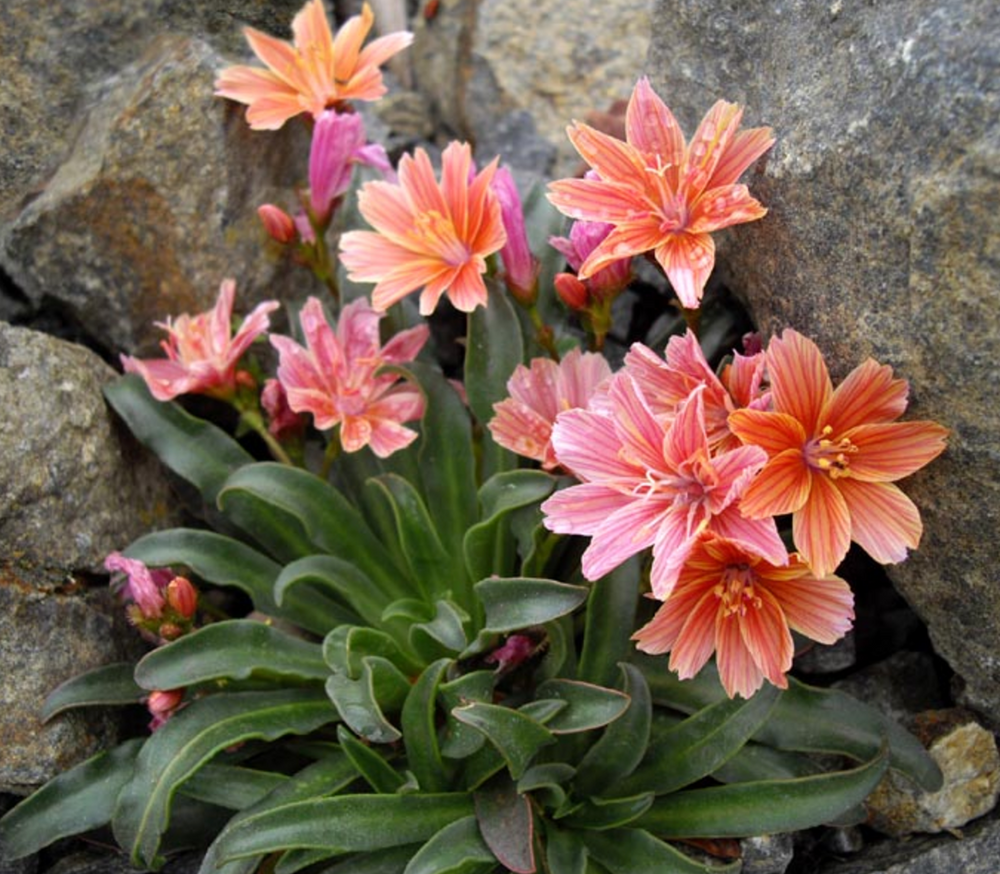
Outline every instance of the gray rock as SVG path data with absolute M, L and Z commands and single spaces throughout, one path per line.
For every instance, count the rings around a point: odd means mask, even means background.
M 792 834 L 779 834 L 750 837 L 740 840 L 742 864 L 739 874 L 783 874 L 791 863 L 794 855 L 794 843 Z
M 65 572 L 100 570 L 104 557 L 152 528 L 165 526 L 178 518 L 162 469 L 114 419 L 101 394 L 102 386 L 115 376 L 114 371 L 89 350 L 25 329 L 0 324 L 0 405 L 9 412 L 0 423 L 0 539 L 5 545 L 3 560 Z
M 298 124 L 274 133 L 253 133 L 244 122 L 242 108 L 212 96 L 213 78 L 222 61 L 205 42 L 167 35 L 155 41 L 143 58 L 103 84 L 67 161 L 0 238 L 0 262 L 33 306 L 55 302 L 110 352 L 120 349 L 152 351 L 163 335 L 152 323 L 168 315 L 206 310 L 214 303 L 222 278 L 235 276 L 242 311 L 261 299 L 308 289 L 311 278 L 271 254 L 255 208 L 270 200 L 291 205 L 294 185 L 306 175 L 307 136 Z
M 887 840 L 870 846 L 857 856 L 847 860 L 834 860 L 822 866 L 816 874 L 997 874 L 1000 855 L 1000 818 L 994 813 L 971 824 L 958 835 L 918 836 L 905 841 Z
M 888 568 L 895 585 L 927 625 L 936 649 L 967 682 L 966 701 L 995 720 L 1000 720 L 1000 579 L 993 551 L 1000 532 L 1000 375 L 1000 238 L 995 229 L 1000 206 L 1000 56 L 996 51 L 1000 7 L 992 0 L 888 0 L 877 5 L 774 0 L 751 4 L 706 4 L 691 0 L 662 0 L 656 6 L 648 64 L 653 83 L 690 132 L 703 112 L 719 97 L 745 103 L 747 125 L 771 124 L 779 138 L 763 169 L 748 174 L 749 187 L 771 210 L 764 220 L 739 227 L 720 241 L 719 264 L 730 286 L 745 296 L 760 327 L 770 334 L 790 325 L 812 336 L 821 346 L 837 380 L 869 355 L 892 366 L 912 384 L 909 418 L 933 418 L 953 430 L 948 453 L 901 485 L 922 510 L 925 529 L 921 546 L 906 563 Z
M 482 144 L 503 139 L 495 129 L 519 123 L 510 113 L 529 112 L 542 139 L 556 150 L 555 175 L 570 175 L 579 159 L 564 131 L 574 118 L 582 120 L 589 111 L 606 109 L 613 101 L 628 97 L 640 72 L 638 64 L 649 46 L 651 0 L 615 0 L 597 5 L 581 0 L 542 2 L 533 0 L 441 0 L 437 15 L 428 22 L 419 16 L 414 25 L 416 40 L 412 53 L 419 88 L 430 95 L 441 118 L 458 135 Z M 513 152 L 502 156 L 515 164 L 526 157 Z

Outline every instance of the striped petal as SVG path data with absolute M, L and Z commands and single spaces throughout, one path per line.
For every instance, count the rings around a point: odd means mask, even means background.
M 713 591 L 709 589 L 704 591 L 687 617 L 673 646 L 669 666 L 671 670 L 676 671 L 681 679 L 692 679 L 704 666 L 716 648 L 716 626 L 719 610 L 719 602 Z
M 778 574 L 762 574 L 761 584 L 776 598 L 790 627 L 809 638 L 823 644 L 832 644 L 841 638 L 851 629 L 854 617 L 854 598 L 850 588 L 845 581 L 836 576 L 818 577 L 813 574 L 796 556 L 790 565 L 800 576 L 779 579 Z
M 728 185 L 720 188 L 713 188 L 703 193 L 692 206 L 688 229 L 692 233 L 708 233 L 738 224 L 756 220 L 766 215 L 767 209 L 751 196 L 745 185 Z
M 549 183 L 547 197 L 554 206 L 569 217 L 585 221 L 616 224 L 624 222 L 635 222 L 650 212 L 650 205 L 640 189 L 600 179 L 564 179 Z
M 771 456 L 793 449 L 801 451 L 808 437 L 800 421 L 788 414 L 748 409 L 740 409 L 731 413 L 728 418 L 728 427 L 744 443 L 761 447 Z
M 641 191 L 646 189 L 648 185 L 647 163 L 642 153 L 629 144 L 581 122 L 567 128 L 567 135 L 581 156 L 598 174 L 602 180 L 624 184 Z
M 765 588 L 757 587 L 756 596 L 760 601 L 736 617 L 744 645 L 751 658 L 767 680 L 779 688 L 787 688 L 786 672 L 791 669 L 794 652 L 794 645 L 785 615 L 774 596 Z
M 726 615 L 719 610 L 716 621 L 715 643 L 719 676 L 727 695 L 731 698 L 739 695 L 747 700 L 763 685 L 764 675 L 752 657 L 744 642 L 739 620 L 735 615 Z
M 584 576 L 589 580 L 596 580 L 602 577 L 634 555 L 652 545 L 663 528 L 663 502 L 631 500 L 605 518 L 594 532 L 591 543 L 582 557 L 582 568 Z
M 841 492 L 827 475 L 814 475 L 808 499 L 804 506 L 793 515 L 793 540 L 798 550 L 819 577 L 829 576 L 846 556 L 850 544 L 852 528 L 851 516 L 845 499 Z
M 720 158 L 709 183 L 711 187 L 719 187 L 735 183 L 747 168 L 774 144 L 775 140 L 772 129 L 765 127 L 742 130 L 736 133 Z
M 868 482 L 892 482 L 907 476 L 920 469 L 943 452 L 946 447 L 947 429 L 932 421 L 912 421 L 881 424 L 861 425 L 844 433 L 843 437 L 857 447 L 857 453 L 850 455 L 849 466 L 850 478 Z
M 918 510 L 911 500 L 894 484 L 861 482 L 847 478 L 840 483 L 840 490 L 850 515 L 851 533 L 852 539 L 877 561 L 884 564 L 897 563 L 905 560 L 908 549 L 914 549 L 918 546 L 922 532 L 922 524 Z
M 796 512 L 801 509 L 809 498 L 813 483 L 821 475 L 814 475 L 805 463 L 800 449 L 789 449 L 770 459 L 747 488 L 742 497 L 740 505 L 743 514 L 749 518 L 756 519 Z
M 768 369 L 772 385 L 772 397 L 775 410 L 789 415 L 801 422 L 807 436 L 817 435 L 826 422 L 820 421 L 833 392 L 832 385 L 827 367 L 820 351 L 813 341 L 789 328 L 782 333 L 781 337 L 772 339 L 766 352 Z
M 678 298 L 685 308 L 694 309 L 698 307 L 706 284 L 714 266 L 715 258 L 715 243 L 708 234 L 680 232 L 671 234 L 655 248 L 655 256 L 667 275 Z
M 642 77 L 635 86 L 626 111 L 626 130 L 628 143 L 648 155 L 658 155 L 664 166 L 672 166 L 679 169 L 684 157 L 685 141 L 676 119 L 661 98 L 651 88 L 648 78 Z

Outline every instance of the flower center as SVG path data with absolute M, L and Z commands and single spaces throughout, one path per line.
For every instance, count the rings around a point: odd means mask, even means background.
M 753 570 L 746 564 L 728 565 L 719 581 L 712 591 L 720 601 L 720 615 L 724 618 L 729 618 L 735 616 L 744 616 L 749 609 L 759 609 L 762 603 L 761 598 L 756 594 L 754 585 L 755 577 Z
M 436 210 L 430 210 L 417 215 L 415 219 L 415 232 L 430 250 L 450 266 L 457 267 L 468 263 L 472 254 L 469 246 L 460 239 L 452 219 Z
M 848 438 L 831 439 L 832 427 L 828 425 L 822 429 L 820 437 L 813 439 L 806 444 L 804 451 L 806 463 L 814 469 L 826 472 L 832 478 L 844 477 L 849 475 L 849 456 L 857 451 L 857 447 L 853 445 Z

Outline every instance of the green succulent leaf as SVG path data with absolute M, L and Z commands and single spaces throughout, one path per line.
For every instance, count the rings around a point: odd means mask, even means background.
M 445 730 L 440 749 L 443 756 L 453 759 L 465 758 L 480 749 L 486 741 L 484 735 L 470 726 L 456 719 L 450 711 L 472 701 L 491 702 L 497 675 L 493 671 L 481 670 L 467 673 L 451 681 L 439 684 L 438 690 L 446 715 Z
M 536 691 L 537 699 L 552 699 L 566 702 L 567 706 L 545 722 L 546 728 L 554 734 L 561 734 L 592 730 L 607 725 L 620 717 L 629 705 L 629 697 L 620 691 L 574 680 L 550 679 L 539 685 Z
M 325 681 L 330 672 L 323 658 L 321 647 L 261 622 L 249 620 L 228 620 L 206 626 L 148 653 L 135 668 L 135 681 L 145 689 L 174 689 L 222 678 L 241 680 L 256 677 L 293 683 L 313 683 Z
M 339 624 L 359 625 L 363 623 L 378 627 L 381 623 L 381 614 L 390 601 L 389 595 L 385 593 L 362 571 L 353 564 L 337 557 L 328 555 L 314 555 L 291 562 L 283 568 L 274 583 L 274 600 L 280 605 L 304 584 L 330 593 L 337 601 L 347 604 L 354 613 L 355 619 L 345 618 L 351 615 L 347 612 Z
M 623 662 L 619 664 L 624 678 L 624 690 L 630 699 L 627 710 L 617 719 L 609 724 L 602 735 L 586 753 L 579 766 L 575 783 L 578 793 L 584 796 L 600 794 L 628 777 L 640 763 L 646 752 L 649 739 L 652 716 L 652 701 L 648 686 L 643 675 L 635 666 Z
M 317 553 L 330 554 L 355 565 L 383 590 L 401 598 L 407 594 L 406 579 L 358 512 L 339 491 L 309 472 L 281 464 L 262 462 L 239 469 L 226 481 L 218 496 L 219 506 L 228 517 L 259 542 L 280 553 L 279 558 L 285 563 Z
M 592 584 L 585 613 L 585 628 L 578 670 L 579 679 L 605 686 L 614 684 L 618 678 L 616 666 L 629 658 L 635 648 L 630 637 L 637 624 L 635 620 L 641 574 L 641 560 L 635 556 Z
M 404 874 L 408 862 L 419 849 L 421 844 L 414 844 L 362 853 L 349 855 L 340 859 L 336 864 L 322 869 L 322 874 Z
M 464 568 L 455 568 L 453 559 L 445 550 L 426 505 L 415 487 L 407 481 L 393 474 L 388 474 L 369 481 L 369 486 L 383 490 L 393 510 L 399 539 L 410 573 L 410 578 L 416 582 L 426 600 L 430 602 L 447 594 L 455 585 L 456 577 L 464 572 Z
M 576 773 L 576 768 L 564 762 L 552 762 L 531 766 L 517 782 L 517 791 L 522 794 L 532 793 L 547 806 L 554 809 L 561 809 L 567 803 L 567 794 L 563 786 L 569 782 Z
M 546 861 L 550 874 L 587 874 L 587 851 L 580 836 L 580 832 L 560 828 L 551 822 L 545 821 L 545 843 Z
M 280 858 L 274 868 L 274 874 L 292 874 L 318 864 L 337 855 L 325 850 L 299 850 L 293 849 L 285 852 Z
M 112 823 L 116 839 L 137 865 L 157 866 L 161 837 L 168 824 L 172 799 L 178 787 L 215 754 L 232 745 L 255 738 L 273 740 L 287 734 L 306 734 L 333 720 L 336 715 L 325 694 L 312 690 L 223 693 L 193 701 L 177 713 L 146 741 L 138 757 L 133 777 L 122 789 Z
M 233 471 L 254 461 L 252 456 L 222 430 L 187 413 L 175 403 L 161 402 L 152 397 L 143 379 L 135 374 L 129 374 L 104 387 L 104 394 L 109 403 L 124 420 L 138 440 L 152 450 L 168 468 L 196 487 L 207 504 L 214 505 L 219 489 Z
M 326 664 L 332 669 L 346 674 L 350 679 L 355 680 L 362 676 L 364 668 L 364 659 L 368 656 L 377 656 L 387 660 L 393 664 L 403 673 L 417 673 L 422 667 L 401 649 L 395 638 L 384 632 L 371 628 L 344 625 L 336 628 L 327 635 L 323 642 L 322 651 Z
M 186 566 L 202 579 L 213 584 L 238 588 L 251 598 L 256 609 L 265 614 L 287 619 L 314 633 L 323 634 L 329 629 L 323 617 L 330 601 L 320 594 L 304 588 L 288 594 L 280 608 L 273 598 L 273 587 L 281 569 L 277 563 L 240 541 L 213 532 L 190 529 L 174 529 L 145 535 L 131 544 L 123 553 L 128 557 L 140 560 L 153 567 Z
M 229 829 L 220 841 L 219 855 L 223 860 L 265 854 L 295 848 L 321 849 L 339 853 L 366 852 L 424 842 L 454 821 L 474 814 L 472 799 L 468 793 L 420 794 L 383 794 L 345 795 L 291 804 L 247 818 Z
M 143 743 L 142 739 L 132 739 L 109 751 L 103 752 L 58 775 L 12 809 L 0 821 L 0 846 L 3 860 L 10 861 L 31 855 L 59 839 L 91 830 L 110 822 L 120 790 L 132 777 L 135 760 Z
M 655 799 L 652 791 L 628 797 L 610 799 L 592 798 L 577 806 L 560 821 L 564 824 L 576 828 L 591 830 L 613 829 L 633 822 L 649 810 Z
M 435 604 L 435 615 L 430 621 L 417 623 L 411 626 L 409 637 L 414 648 L 430 660 L 445 653 L 456 654 L 464 650 L 468 643 L 465 628 L 471 618 L 461 607 L 449 600 L 438 600 Z
M 420 789 L 425 792 L 440 792 L 446 789 L 446 768 L 439 749 L 436 725 L 436 702 L 438 689 L 445 672 L 453 662 L 447 658 L 442 658 L 427 667 L 416 680 L 404 703 L 401 714 L 401 722 L 408 763 L 416 778 Z
M 906 775 L 927 791 L 937 791 L 943 782 L 940 770 L 917 739 L 891 719 L 869 706 L 838 690 L 814 688 L 789 676 L 789 688 L 783 692 L 770 717 L 755 735 L 754 740 L 780 749 L 804 752 L 824 752 L 847 755 L 859 761 L 870 761 L 878 755 L 886 738 L 889 745 L 890 766 Z M 694 680 L 682 681 L 664 667 L 663 660 L 636 654 L 632 659 L 645 674 L 655 702 L 691 713 L 726 697 L 713 664 L 707 665 Z
M 437 833 L 414 855 L 405 868 L 404 874 L 465 874 L 471 864 L 483 864 L 487 870 L 497 865 L 497 860 L 483 839 L 475 816 L 470 815 L 447 825 Z
M 251 806 L 233 816 L 225 828 L 220 831 L 204 856 L 198 874 L 251 874 L 258 866 L 260 857 L 248 857 L 223 864 L 218 856 L 218 843 L 228 828 L 234 826 L 249 816 L 289 804 L 334 794 L 349 785 L 358 775 L 358 771 L 349 757 L 338 748 L 326 753 L 323 758 L 304 768 L 285 781 L 276 785 L 270 793 Z
M 741 783 L 682 791 L 660 797 L 635 824 L 662 838 L 721 838 L 794 831 L 817 826 L 833 821 L 865 799 L 880 781 L 887 767 L 887 757 L 884 751 L 858 768 L 796 779 Z
M 378 656 L 365 656 L 362 660 L 361 674 L 356 680 L 341 672 L 336 672 L 326 681 L 326 691 L 342 720 L 356 733 L 371 743 L 392 743 L 400 739 L 401 734 L 385 717 L 383 709 L 392 710 L 400 706 L 411 688 L 405 676 L 388 660 Z
M 812 759 L 805 755 L 778 749 L 758 743 L 748 742 L 730 759 L 721 767 L 712 772 L 712 778 L 724 783 L 747 782 L 765 780 L 790 779 L 815 775 L 823 772 L 823 768 Z
M 139 703 L 147 692 L 136 683 L 133 675 L 134 667 L 131 663 L 114 663 L 90 670 L 62 683 L 49 694 L 44 703 L 41 716 L 43 722 L 66 710 L 78 707 L 99 705 L 114 706 Z
M 485 633 L 490 634 L 505 633 L 543 624 L 574 611 L 587 599 L 588 588 L 563 583 L 552 580 L 516 577 L 512 578 L 491 578 L 480 581 L 473 587 L 482 603 L 486 614 Z
M 740 862 L 722 866 L 701 864 L 642 829 L 621 828 L 605 831 L 581 831 L 580 836 L 588 852 L 613 874 L 717 874 L 739 871 Z
M 242 810 L 257 803 L 290 778 L 278 773 L 210 762 L 199 769 L 179 787 L 180 793 L 187 797 L 230 810 Z
M 376 793 L 391 794 L 399 792 L 407 783 L 407 777 L 394 769 L 386 759 L 385 755 L 355 738 L 342 726 L 337 727 L 338 740 L 343 751 L 363 778 Z
M 521 777 L 540 748 L 555 742 L 555 736 L 537 720 L 522 712 L 498 705 L 475 702 L 451 710 L 453 715 L 458 720 L 480 731 L 501 754 L 515 780 Z
M 652 791 L 659 795 L 674 791 L 710 774 L 731 758 L 766 721 L 780 694 L 774 686 L 766 685 L 749 699 L 726 699 L 701 710 L 678 725 L 660 734 L 648 748 L 644 761 L 616 790 L 629 794 L 642 791 Z
M 529 797 L 520 793 L 508 774 L 500 773 L 473 794 L 475 809 L 475 815 L 482 838 L 494 856 L 507 870 L 516 874 L 532 874 L 536 870 L 534 852 L 534 822 Z
M 523 507 L 537 505 L 551 493 L 555 486 L 555 478 L 541 471 L 525 470 L 514 470 L 496 474 L 483 485 L 479 492 L 483 521 L 471 527 L 465 534 L 463 545 L 466 565 L 472 579 L 485 579 L 492 575 L 509 576 L 516 570 L 516 555 L 513 546 L 513 535 L 508 524 L 508 518 L 512 511 Z

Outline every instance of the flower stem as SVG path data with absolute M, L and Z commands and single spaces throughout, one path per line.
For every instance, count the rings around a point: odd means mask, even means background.
M 322 464 L 319 473 L 320 479 L 327 480 L 334 463 L 339 456 L 342 448 L 339 436 L 339 432 L 335 431 L 331 436 L 325 451 Z
M 258 409 L 238 407 L 241 421 L 251 430 L 260 436 L 267 446 L 273 458 L 283 464 L 294 466 L 294 462 L 275 438 L 264 425 L 262 418 Z
M 536 339 L 539 344 L 554 361 L 560 362 L 560 355 L 554 341 L 554 333 L 551 327 L 545 323 L 535 304 L 525 307 L 531 320 L 532 324 L 536 330 Z

